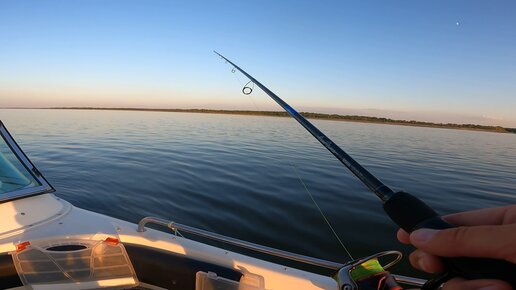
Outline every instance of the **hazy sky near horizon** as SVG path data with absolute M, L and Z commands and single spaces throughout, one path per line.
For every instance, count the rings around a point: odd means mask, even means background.
M 66 106 L 169 108 L 278 109 L 264 94 L 255 90 L 251 99 L 240 92 L 244 78 L 233 75 L 230 68 L 211 52 L 217 50 L 239 65 L 299 110 L 361 114 L 433 121 L 462 122 L 516 126 L 516 1 L 444 0 L 436 1 L 115 1 L 90 0 L 86 1 L 0 1 L 0 107 L 43 107 Z

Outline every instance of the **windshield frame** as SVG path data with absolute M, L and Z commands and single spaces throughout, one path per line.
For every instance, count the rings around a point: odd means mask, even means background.
M 32 177 L 38 181 L 41 185 L 33 187 L 20 189 L 13 191 L 0 194 L 0 203 L 2 203 L 18 199 L 36 195 L 48 193 L 55 192 L 54 187 L 49 183 L 21 149 L 17 143 L 7 129 L 0 119 L 0 138 L 2 138 L 20 162 L 25 168 L 32 176 Z

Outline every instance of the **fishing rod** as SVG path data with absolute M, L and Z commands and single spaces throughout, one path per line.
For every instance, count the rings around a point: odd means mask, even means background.
M 409 233 L 421 228 L 440 229 L 454 228 L 456 226 L 446 221 L 433 209 L 414 195 L 401 191 L 395 192 L 363 167 L 322 132 L 293 108 L 274 93 L 238 66 L 219 53 L 215 51 L 213 52 L 219 56 L 248 78 L 251 82 L 260 88 L 308 131 L 345 166 L 367 187 L 382 200 L 384 210 L 394 223 Z M 421 289 L 428 290 L 437 289 L 445 282 L 454 277 L 462 277 L 468 279 L 492 279 L 505 280 L 516 290 L 516 265 L 508 261 L 488 258 L 456 257 L 440 257 L 446 267 L 445 271 L 427 282 Z

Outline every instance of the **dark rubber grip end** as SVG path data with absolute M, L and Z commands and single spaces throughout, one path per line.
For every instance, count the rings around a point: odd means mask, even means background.
M 389 216 L 396 224 L 409 233 L 421 228 L 440 229 L 454 228 L 455 226 L 445 221 L 431 208 L 422 201 L 415 197 L 405 192 L 397 192 L 383 204 L 384 209 Z M 506 281 L 516 290 L 516 264 L 503 260 L 484 258 L 456 257 L 450 258 L 441 258 L 445 265 L 450 277 L 462 277 L 468 279 L 497 279 Z M 423 289 L 432 289 L 427 287 Z
M 396 193 L 385 202 L 384 202 L 383 207 L 385 211 L 396 224 L 409 233 L 417 229 L 422 228 L 421 224 L 425 224 L 425 228 L 441 229 L 453 227 L 453 226 L 443 221 L 435 211 L 421 200 L 408 193 L 400 191 Z

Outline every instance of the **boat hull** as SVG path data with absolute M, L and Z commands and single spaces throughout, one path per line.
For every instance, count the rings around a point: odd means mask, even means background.
M 13 256 L 27 250 L 19 248 L 21 244 L 29 242 L 29 247 L 35 247 L 43 242 L 50 244 L 69 244 L 73 241 L 116 242 L 124 247 L 137 278 L 134 285 L 114 285 L 119 288 L 128 288 L 139 285 L 144 285 L 150 289 L 198 289 L 200 283 L 228 283 L 234 285 L 247 285 L 249 289 L 287 290 L 292 289 L 338 289 L 337 284 L 332 278 L 268 261 L 210 245 L 174 234 L 151 229 L 140 232 L 135 224 L 75 207 L 50 193 L 0 204 L 0 218 L 2 225 L 0 235 L 0 284 L 7 288 L 23 286 L 20 270 L 14 267 Z M 71 287 L 78 289 L 102 288 L 102 285 L 93 285 L 76 281 L 60 282 L 53 286 Z M 31 285 L 34 289 L 53 283 L 47 282 L 40 285 Z

